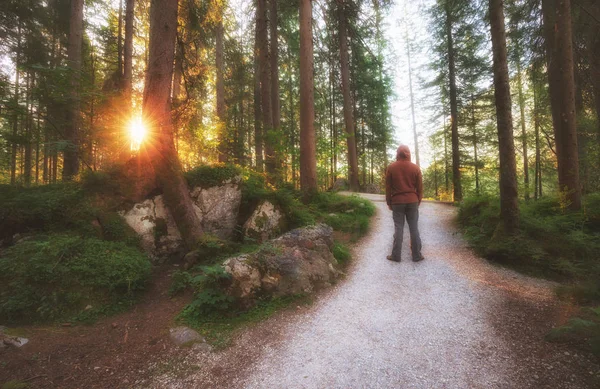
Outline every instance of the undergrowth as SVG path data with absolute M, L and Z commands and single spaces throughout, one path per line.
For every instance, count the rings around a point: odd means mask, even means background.
M 145 255 L 135 248 L 120 242 L 112 242 L 69 234 L 55 234 L 46 236 L 42 235 L 22 241 L 7 249 L 0 258 L 0 316 L 11 322 L 37 321 L 53 321 L 79 317 L 81 321 L 106 312 L 118 310 L 119 305 L 126 305 L 136 291 L 142 288 L 150 273 L 150 263 Z
M 553 279 L 563 283 L 556 292 L 562 297 L 572 298 L 578 303 L 590 306 L 596 305 L 600 300 L 600 194 L 596 193 L 585 196 L 582 212 L 569 212 L 562 207 L 558 198 L 547 197 L 539 200 L 520 203 L 520 228 L 517 234 L 510 236 L 503 234 L 500 228 L 500 207 L 498 198 L 481 196 L 466 199 L 460 206 L 458 219 L 468 241 L 481 254 L 491 260 L 503 264 L 530 275 Z M 550 334 L 549 338 L 555 340 L 578 340 L 574 343 L 586 344 L 600 356 L 600 310 L 589 308 L 583 316 L 574 318 L 565 326 L 559 328 Z

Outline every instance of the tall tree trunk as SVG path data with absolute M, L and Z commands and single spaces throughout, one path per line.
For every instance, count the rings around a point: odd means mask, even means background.
M 475 169 L 475 174 L 476 194 L 479 195 L 480 193 L 480 184 L 479 171 L 478 148 L 478 140 L 477 125 L 475 117 L 475 99 L 473 95 L 471 95 L 471 124 L 473 136 L 474 165 Z
M 535 76 L 533 82 L 534 104 L 534 117 L 535 139 L 535 187 L 534 196 L 535 200 L 541 197 L 541 160 L 540 137 L 540 128 L 539 107 L 538 84 L 539 82 Z M 534 70 L 534 74 L 538 74 L 536 70 Z
M 311 0 L 301 0 L 299 12 L 300 26 L 300 178 L 301 188 L 305 200 L 308 200 L 317 190 L 316 155 L 316 143 L 314 123 L 315 116 L 314 103 L 313 56 L 312 11 L 312 5 Z
M 267 5 L 267 0 L 258 0 L 257 11 L 258 13 L 257 22 L 259 53 L 260 87 L 262 119 L 262 131 L 264 139 L 265 149 L 265 169 L 268 175 L 269 180 L 273 182 L 275 171 L 275 152 L 272 139 L 273 133 L 273 129 L 271 103 L 271 78 L 269 49 L 268 30 Z
M 517 231 L 519 224 L 518 194 L 516 172 L 516 162 L 513 133 L 512 108 L 509 81 L 507 58 L 505 26 L 503 10 L 503 0 L 489 0 L 489 8 L 493 57 L 494 83 L 496 112 L 499 144 L 500 170 L 500 192 L 501 214 L 504 230 L 507 234 L 513 234 Z
M 282 181 L 282 163 L 280 153 L 281 141 L 280 136 L 281 132 L 280 127 L 281 116 L 279 82 L 279 56 L 278 33 L 278 0 L 268 0 L 270 7 L 270 15 L 269 19 L 270 33 L 270 60 L 271 82 L 271 94 L 272 126 L 273 136 L 269 137 L 270 141 L 270 146 L 273 147 L 273 161 L 276 178 L 276 182 Z
M 124 55 L 124 73 L 123 77 L 124 85 L 124 93 L 127 100 L 128 108 L 129 110 L 131 107 L 132 85 L 133 57 L 133 44 L 134 20 L 135 0 L 126 0 L 125 23 Z
M 122 77 L 123 73 L 123 36 L 122 32 L 123 28 L 123 0 L 119 0 L 118 22 L 117 43 L 117 63 L 119 84 L 119 88 L 121 88 Z
M 522 141 L 523 161 L 524 179 L 525 191 L 524 196 L 525 200 L 529 200 L 530 195 L 529 192 L 529 163 L 528 161 L 527 138 L 525 116 L 525 98 L 523 92 L 523 88 L 521 72 L 521 60 L 519 56 L 517 56 L 517 73 L 518 95 L 520 113 L 521 135 Z
M 25 135 L 24 139 L 25 143 L 25 148 L 23 166 L 24 164 L 24 182 L 25 186 L 30 186 L 31 182 L 32 162 L 32 155 L 31 134 L 33 110 L 32 107 L 32 92 L 34 80 L 30 72 L 26 72 L 26 98 L 25 113 L 26 117 L 25 124 Z
M 454 23 L 451 8 L 450 2 L 446 0 L 446 34 L 448 55 L 449 77 L 449 84 L 451 119 L 452 156 L 453 188 L 454 186 L 454 201 L 462 202 L 462 188 L 461 183 L 460 160 L 459 140 L 458 129 L 458 116 L 457 93 L 456 80 L 455 57 L 452 29 Z
M 592 82 L 597 122 L 597 143 L 600 147 L 600 27 L 598 27 L 590 44 L 590 51 L 589 55 L 591 64 L 590 65 L 590 69 Z
M 579 176 L 579 163 L 577 139 L 574 76 L 572 46 L 571 15 L 570 0 L 543 0 L 542 4 L 547 62 L 548 66 L 549 87 L 558 164 L 559 189 L 565 197 L 567 207 L 572 210 L 581 210 L 581 190 Z
M 151 123 L 151 132 L 155 137 L 148 149 L 150 159 L 156 173 L 157 181 L 162 189 L 165 203 L 169 209 L 179 230 L 186 248 L 192 250 L 202 235 L 202 229 L 194 208 L 175 148 L 173 138 L 173 129 L 171 121 L 171 87 L 173 72 L 174 53 L 177 27 L 177 0 L 153 0 L 150 11 L 149 59 L 145 85 L 142 110 L 147 123 Z
M 348 38 L 347 16 L 345 7 L 346 1 L 344 0 L 340 6 L 338 6 L 339 18 L 340 61 L 343 101 L 344 118 L 345 122 L 348 153 L 348 175 L 350 190 L 356 192 L 359 190 L 358 167 L 356 143 L 352 96 L 350 88 L 349 65 Z
M 419 149 L 417 127 L 416 123 L 415 110 L 415 104 L 413 91 L 412 78 L 411 53 L 411 44 L 408 33 L 408 27 L 405 32 L 405 37 L 407 48 L 408 69 L 409 81 L 409 90 L 411 106 L 412 125 L 413 129 L 414 142 L 415 146 L 414 146 L 416 162 L 417 165 L 420 166 L 420 162 Z
M 447 128 L 446 121 L 445 117 L 446 113 L 444 113 L 443 135 L 444 141 L 444 157 L 445 187 L 445 191 L 448 195 L 449 191 L 449 164 L 447 138 L 448 140 L 447 132 Z
M 256 15 L 255 42 L 254 47 L 254 116 L 255 138 L 256 169 L 259 172 L 263 172 L 263 129 L 262 120 L 260 76 L 260 69 L 259 36 L 259 15 L 260 11 L 257 6 Z
M 225 103 L 224 70 L 224 42 L 223 44 L 224 37 L 223 12 L 222 8 L 219 16 L 220 20 L 218 22 L 216 29 L 216 46 L 215 50 L 216 66 L 216 110 L 218 121 L 219 135 L 218 156 L 219 162 L 228 162 L 228 147 L 227 145 L 228 139 L 226 131 Z
M 19 20 L 17 30 L 17 49 L 15 55 L 15 81 L 14 104 L 14 110 L 12 128 L 11 153 L 11 160 L 10 169 L 11 183 L 12 185 L 16 184 L 17 156 L 18 146 L 17 142 L 19 123 L 19 102 L 20 80 L 20 73 L 19 69 L 20 63 L 21 39 L 21 23 Z
M 81 121 L 80 114 L 80 99 L 79 92 L 81 75 L 83 28 L 83 12 L 84 0 L 71 0 L 71 10 L 70 25 L 68 47 L 68 62 L 72 73 L 71 75 L 70 106 L 67 112 L 68 116 L 68 121 L 65 130 L 65 138 L 69 143 L 64 151 L 63 172 L 63 181 L 71 181 L 79 172 L 80 125 Z

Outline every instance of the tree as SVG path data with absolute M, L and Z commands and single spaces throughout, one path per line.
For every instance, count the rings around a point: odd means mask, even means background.
M 453 32 L 452 30 L 454 21 L 452 13 L 451 5 L 449 0 L 445 0 L 446 23 L 447 55 L 448 62 L 449 86 L 451 120 L 452 158 L 453 185 L 454 191 L 454 201 L 462 201 L 462 188 L 461 183 L 460 160 L 458 125 L 458 110 L 457 93 L 456 78 L 455 57 Z
M 306 199 L 317 191 L 316 158 L 316 144 L 314 124 L 314 90 L 313 67 L 313 47 L 312 24 L 312 7 L 311 0 L 301 0 L 299 12 L 300 24 L 300 175 L 301 189 Z
M 262 122 L 262 132 L 265 142 L 265 168 L 271 182 L 274 177 L 276 165 L 275 164 L 275 151 L 273 145 L 272 138 L 273 124 L 271 94 L 271 82 L 270 59 L 268 33 L 267 0 L 257 0 L 257 38 L 259 61 L 260 87 Z
M 346 131 L 348 162 L 348 177 L 351 191 L 358 191 L 359 189 L 357 152 L 356 145 L 355 128 L 352 96 L 350 86 L 349 51 L 348 50 L 348 27 L 346 5 L 349 0 L 342 0 L 338 8 L 338 13 L 340 52 L 340 62 L 342 85 L 343 102 L 344 120 Z
M 576 125 L 575 90 L 574 79 L 571 22 L 571 11 L 570 0 L 542 0 L 542 7 L 550 97 L 558 165 L 558 177 L 559 189 L 564 196 L 569 209 L 578 211 L 581 207 L 581 190 L 579 178 L 579 168 L 578 145 Z
M 500 161 L 500 191 L 501 215 L 505 233 L 514 234 L 518 228 L 519 220 L 518 197 L 516 174 L 516 162 L 514 145 L 510 90 L 507 58 L 506 39 L 503 6 L 503 0 L 489 0 L 489 11 L 493 57 L 495 99 Z
M 186 248 L 191 250 L 197 244 L 203 233 L 198 217 L 195 212 L 187 184 L 183 176 L 181 167 L 174 144 L 170 102 L 176 34 L 177 30 L 177 0 L 153 0 L 150 10 L 150 29 L 148 61 L 142 108 L 144 118 L 153 136 L 152 142 L 148 147 L 149 158 L 156 172 L 157 181 L 163 192 L 165 202 L 171 213 L 179 230 Z
M 124 51 L 124 74 L 123 78 L 124 82 L 124 93 L 128 104 L 131 105 L 132 83 L 133 61 L 133 38 L 134 26 L 133 24 L 134 20 L 135 0 L 127 0 L 126 4 L 125 19 L 125 28 Z
M 227 139 L 227 135 L 225 123 L 226 117 L 224 78 L 224 61 L 223 57 L 224 45 L 223 43 L 224 35 L 223 12 L 221 4 L 221 8 L 218 13 L 218 19 L 216 29 L 215 53 L 216 65 L 216 109 L 218 121 L 219 135 L 219 139 L 218 156 L 219 162 L 225 162 L 228 160 Z
M 83 30 L 83 8 L 84 4 L 83 0 L 71 0 L 71 6 L 70 27 L 68 45 L 68 59 L 71 75 L 70 106 L 68 112 L 69 117 L 65 132 L 65 138 L 69 143 L 65 149 L 64 153 L 63 172 L 63 180 L 71 180 L 79 173 L 79 158 L 80 106 L 80 101 L 79 92 L 81 72 Z

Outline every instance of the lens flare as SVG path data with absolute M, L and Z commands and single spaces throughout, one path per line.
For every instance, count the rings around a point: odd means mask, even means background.
M 137 151 L 140 147 L 147 135 L 147 130 L 140 116 L 132 119 L 129 125 L 129 133 L 131 148 L 132 151 Z

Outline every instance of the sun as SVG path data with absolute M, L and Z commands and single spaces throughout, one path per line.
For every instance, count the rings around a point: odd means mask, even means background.
M 142 143 L 145 139 L 147 135 L 147 130 L 141 118 L 142 117 L 135 117 L 130 121 L 128 130 L 130 141 L 132 151 L 138 151 Z

